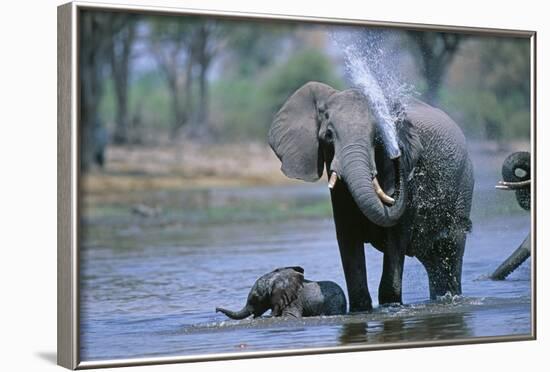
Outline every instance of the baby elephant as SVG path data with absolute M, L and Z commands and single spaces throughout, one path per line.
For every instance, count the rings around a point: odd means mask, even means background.
M 245 306 L 240 311 L 233 311 L 222 308 L 216 308 L 216 312 L 221 312 L 233 319 L 243 319 L 253 315 L 255 319 L 270 309 L 272 316 L 276 317 L 280 316 L 301 317 L 325 315 L 338 315 L 346 313 L 346 299 L 343 291 L 336 283 L 329 281 L 312 281 L 304 279 L 304 269 L 300 267 L 286 267 L 277 269 L 259 278 L 255 283 L 249 293 Z

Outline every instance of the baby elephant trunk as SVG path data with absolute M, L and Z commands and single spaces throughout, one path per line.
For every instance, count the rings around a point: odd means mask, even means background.
M 217 307 L 215 312 L 220 312 L 232 319 L 239 320 L 246 318 L 251 315 L 252 315 L 252 313 L 248 308 L 246 305 L 245 307 L 239 311 L 235 312 L 227 309 Z

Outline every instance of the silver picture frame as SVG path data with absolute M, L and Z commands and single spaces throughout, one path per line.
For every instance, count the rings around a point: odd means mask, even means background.
M 446 340 L 436 340 L 416 342 L 396 342 L 370 345 L 362 345 L 268 351 L 222 353 L 218 354 L 90 361 L 82 361 L 79 354 L 79 314 L 80 309 L 79 296 L 79 210 L 79 184 L 80 180 L 79 159 L 79 76 L 79 13 L 84 10 L 103 10 L 144 14 L 173 15 L 197 15 L 223 17 L 242 20 L 256 20 L 347 25 L 381 26 L 393 28 L 426 31 L 441 31 L 479 35 L 524 38 L 531 40 L 531 153 L 536 154 L 536 58 L 537 36 L 536 31 L 480 28 L 349 19 L 325 18 L 302 16 L 219 11 L 151 6 L 134 6 L 75 1 L 57 7 L 58 104 L 57 209 L 57 361 L 59 365 L 71 369 L 80 369 L 221 360 L 361 351 L 372 350 L 472 344 L 532 340 L 536 340 L 537 318 L 536 280 L 537 262 L 537 237 L 536 206 L 537 192 L 536 155 L 531 158 L 533 163 L 531 194 L 533 199 L 531 211 L 531 255 L 532 259 L 531 282 L 531 333 L 527 335 L 486 337 Z

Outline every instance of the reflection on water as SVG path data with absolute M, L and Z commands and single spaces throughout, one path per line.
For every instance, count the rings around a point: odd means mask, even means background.
M 291 320 L 269 317 L 232 322 L 214 311 L 216 306 L 241 308 L 250 287 L 259 276 L 279 266 L 299 265 L 305 268 L 306 277 L 315 280 L 332 280 L 346 288 L 331 216 L 310 218 L 303 212 L 309 206 L 329 202 L 325 186 L 303 187 L 211 190 L 207 193 L 179 194 L 180 202 L 189 206 L 179 215 L 167 209 L 160 218 L 150 220 L 119 216 L 114 211 L 108 219 L 85 216 L 81 258 L 81 358 L 87 360 L 216 353 L 223 352 L 292 349 L 297 348 L 449 339 L 529 333 L 531 325 L 530 310 L 530 259 L 506 281 L 496 282 L 483 279 L 483 275 L 491 272 L 523 239 L 529 230 L 529 219 L 523 214 L 474 221 L 474 229 L 468 240 L 464 262 L 463 279 L 464 297 L 428 302 L 428 283 L 425 271 L 416 259 L 406 258 L 403 286 L 404 306 L 377 307 L 373 313 Z M 367 246 L 368 281 L 374 300 L 382 268 L 382 254 Z M 225 222 L 224 218 L 228 212 L 242 221 Z M 264 214 L 276 204 L 279 209 L 267 218 Z M 245 205 L 244 211 L 235 209 L 234 205 Z M 280 218 L 284 212 L 296 218 Z M 210 209 L 201 217 L 199 209 Z M 163 199 L 167 195 L 152 195 Z M 271 203 L 263 208 L 266 199 Z
M 357 323 L 350 323 L 342 325 L 341 333 L 339 336 L 339 342 L 344 345 L 358 343 L 363 343 L 368 342 L 367 334 L 368 326 L 368 322 L 359 322 Z

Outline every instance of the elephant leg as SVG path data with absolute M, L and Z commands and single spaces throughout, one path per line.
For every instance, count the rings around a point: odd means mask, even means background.
M 404 261 L 404 255 L 385 252 L 383 260 L 383 269 L 382 276 L 379 287 L 378 300 L 379 298 L 379 304 L 397 303 L 402 304 L 402 280 Z
M 372 300 L 368 289 L 365 256 L 365 252 L 363 242 L 344 242 L 340 243 L 340 252 L 348 291 L 349 303 L 349 312 L 360 312 L 372 310 Z
M 461 180 L 456 207 L 450 214 L 454 216 L 453 220 L 434 242 L 431 254 L 431 259 L 423 262 L 428 274 L 430 290 L 430 298 L 435 299 L 448 293 L 452 295 L 461 295 L 462 291 L 461 282 L 463 259 L 465 248 L 467 232 L 471 230 L 471 221 L 469 217 L 471 209 L 472 195 L 474 183 L 472 173 L 472 166 L 469 160 Z
M 331 195 L 337 239 L 348 292 L 349 312 L 362 312 L 372 310 L 372 300 L 368 289 L 365 256 L 364 240 L 361 229 L 361 224 L 364 219 L 364 217 L 357 207 L 351 195 L 345 186 L 341 183 L 337 183 L 335 189 L 331 190 Z
M 433 243 L 432 257 L 420 260 L 426 269 L 429 281 L 430 297 L 433 300 L 448 293 L 452 295 L 459 295 L 462 293 L 461 280 L 463 256 L 466 238 L 466 232 L 458 232 L 452 237 L 439 239 Z
M 378 297 L 380 304 L 395 303 L 402 303 L 402 279 L 406 247 L 408 243 L 408 235 L 404 234 L 398 225 L 388 231 L 387 243 L 384 250 L 383 267 L 382 275 L 379 287 Z
M 282 317 L 301 318 L 303 314 L 303 307 L 300 301 L 295 301 L 287 307 L 283 309 L 282 313 Z

